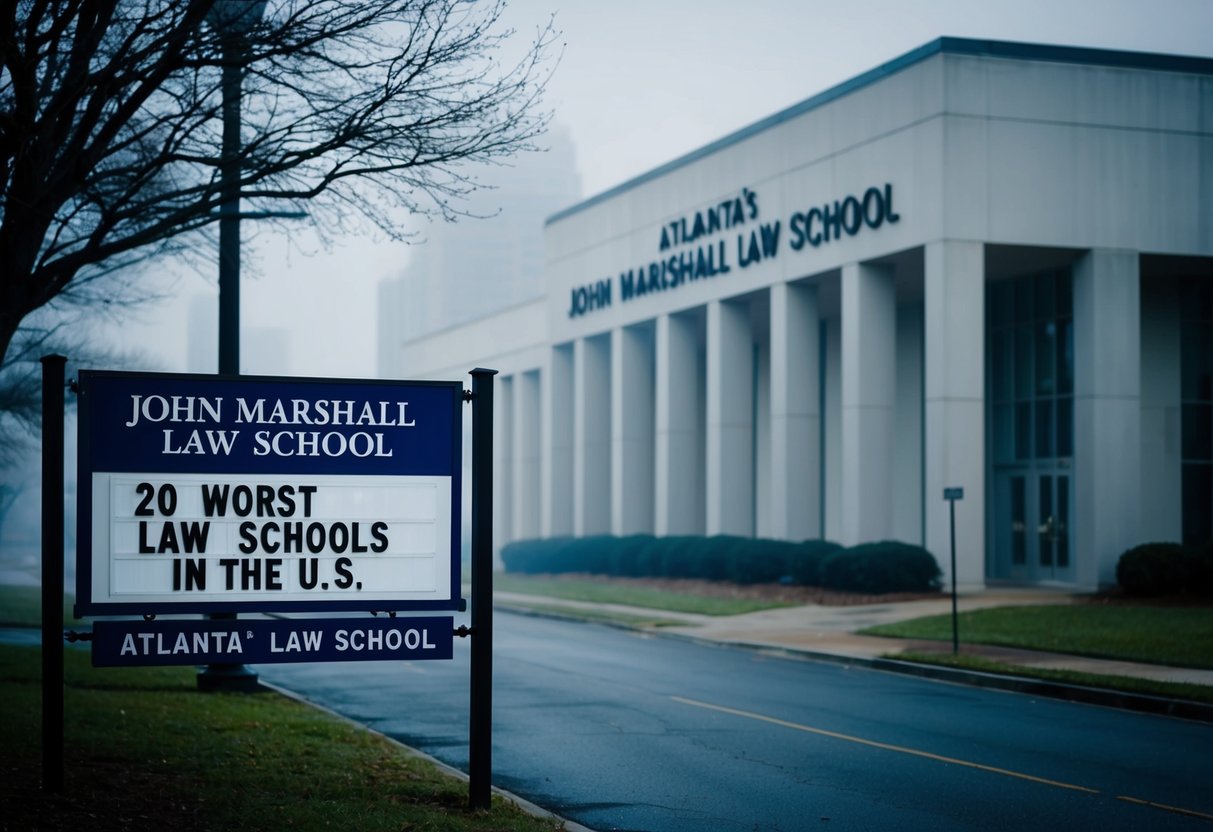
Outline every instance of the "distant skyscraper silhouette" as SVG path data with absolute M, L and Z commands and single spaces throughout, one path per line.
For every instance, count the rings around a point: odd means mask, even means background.
M 379 371 L 382 376 L 407 375 L 407 368 L 397 367 L 400 344 L 504 309 L 543 294 L 543 231 L 545 218 L 580 199 L 580 184 L 572 141 L 566 129 L 555 125 L 545 137 L 546 151 L 520 155 L 507 166 L 483 168 L 477 178 L 488 187 L 476 192 L 460 206 L 473 216 L 451 224 L 436 219 L 418 229 L 419 240 L 412 250 L 412 260 L 399 276 L 382 280 L 379 287 L 378 321 Z

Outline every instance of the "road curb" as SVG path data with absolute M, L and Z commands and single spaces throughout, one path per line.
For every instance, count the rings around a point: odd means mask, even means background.
M 864 660 L 874 669 L 975 686 L 1139 712 L 1169 716 L 1213 724 L 1213 705 L 1131 692 L 1072 684 L 1048 680 L 924 664 L 889 658 Z
M 511 605 L 501 605 L 501 609 L 520 614 L 597 624 L 715 647 L 735 647 L 784 657 L 866 668 L 952 683 L 1138 712 L 1172 717 L 1213 724 L 1213 705 L 1189 701 L 1027 677 L 917 663 L 893 658 L 868 658 L 834 654 L 801 648 L 735 641 L 723 641 L 682 633 L 673 633 L 657 628 L 641 629 L 619 622 L 591 620 L 548 610 L 534 610 Z

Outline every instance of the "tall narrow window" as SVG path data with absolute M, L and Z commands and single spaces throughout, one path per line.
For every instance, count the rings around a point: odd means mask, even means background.
M 1002 280 L 990 284 L 987 296 L 990 438 L 994 500 L 994 572 L 1000 577 L 1047 581 L 1065 581 L 1073 578 L 1069 523 L 1074 442 L 1074 382 L 1072 277 L 1068 267 Z
M 1206 277 L 1193 276 L 1181 280 L 1181 448 L 1183 503 L 1182 518 L 1183 542 L 1193 544 L 1202 544 L 1213 541 L 1213 280 Z
M 992 284 L 990 291 L 991 398 L 994 411 L 992 444 L 996 465 L 1015 462 L 1068 459 L 1073 454 L 1073 357 L 1072 280 L 1068 268 Z

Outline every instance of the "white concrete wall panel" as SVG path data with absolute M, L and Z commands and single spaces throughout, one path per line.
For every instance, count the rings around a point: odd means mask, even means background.
M 892 535 L 893 478 L 891 474 L 896 396 L 896 297 L 893 273 L 889 267 L 851 263 L 842 268 L 841 430 L 842 450 L 842 543 L 850 545 L 887 539 Z
M 492 316 L 445 330 L 423 339 L 406 343 L 401 354 L 400 377 L 409 378 L 452 379 L 465 378 L 470 370 L 479 367 L 495 368 L 504 375 L 542 366 L 546 360 L 550 342 L 548 336 L 548 313 L 546 300 L 537 300 L 504 311 Z
M 950 550 L 951 543 L 948 506 L 943 499 L 944 488 L 963 487 L 964 499 L 956 507 L 957 586 L 980 587 L 985 581 L 985 501 L 984 310 L 984 247 L 978 242 L 941 242 L 927 245 L 924 260 L 924 403 L 925 425 L 924 469 L 925 543 L 945 571 L 945 581 L 951 585 Z
M 514 471 L 514 378 L 497 376 L 495 380 L 493 434 L 493 546 L 496 553 L 504 545 L 515 539 L 513 531 Z
M 703 417 L 701 410 L 702 393 L 698 363 L 698 339 L 695 321 L 686 316 L 662 316 L 656 320 L 655 349 L 656 354 L 655 415 L 655 532 L 659 535 L 703 534 L 706 497 L 702 472 L 704 465 L 704 445 L 698 424 Z
M 574 346 L 574 381 L 573 530 L 576 535 L 606 534 L 610 531 L 611 507 L 611 362 L 609 338 L 579 339 Z
M 707 369 L 706 530 L 708 534 L 752 535 L 754 531 L 754 511 L 752 435 L 753 341 L 746 305 L 717 301 L 707 307 Z
M 1121 553 L 1140 541 L 1141 431 L 1141 318 L 1139 259 L 1135 252 L 1096 250 L 1081 258 L 1074 271 L 1075 447 L 1075 492 L 1074 540 L 1077 553 L 1077 580 L 1080 585 L 1091 587 L 1115 584 L 1115 567 Z
M 822 536 L 821 500 L 820 383 L 820 329 L 816 286 L 780 283 L 772 287 L 770 302 L 770 472 L 769 480 L 770 536 L 782 539 L 801 540 Z
M 616 535 L 654 533 L 655 419 L 655 360 L 652 327 L 628 327 L 615 330 L 611 336 L 612 357 L 611 364 L 612 395 L 611 436 L 611 530 Z
M 543 386 L 544 439 L 539 450 L 543 466 L 541 519 L 542 534 L 546 537 L 569 535 L 573 533 L 573 451 L 574 419 L 573 344 L 564 344 L 552 348 L 547 372 L 540 378 Z
M 542 422 L 540 376 L 537 370 L 522 373 L 514 377 L 512 441 L 513 455 L 511 539 L 532 539 L 540 536 L 541 505 L 540 496 L 541 471 L 540 448 Z

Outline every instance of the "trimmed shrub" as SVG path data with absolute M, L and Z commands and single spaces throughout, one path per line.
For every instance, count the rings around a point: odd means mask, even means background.
M 1213 597 L 1213 540 L 1203 546 L 1190 549 L 1193 572 L 1190 583 L 1190 588 L 1193 593 L 1203 597 Z
M 503 547 L 500 553 L 506 571 L 527 574 L 549 573 L 565 571 L 566 561 L 563 551 L 574 539 L 570 537 L 556 537 L 548 539 L 538 539 L 514 542 Z
M 661 544 L 655 548 L 658 554 L 658 563 L 656 576 L 670 578 L 697 577 L 701 568 L 699 562 L 703 549 L 704 538 L 688 536 L 673 536 L 655 539 Z
M 1118 560 L 1116 572 L 1118 583 L 1128 596 L 1151 597 L 1189 594 L 1213 597 L 1213 546 L 1184 548 L 1181 544 L 1170 542 L 1152 542 L 1138 545 L 1124 552 Z
M 923 592 L 938 589 L 940 571 L 932 555 L 921 547 L 895 542 L 868 544 L 847 549 L 826 540 L 812 540 L 799 543 L 721 535 L 712 537 L 635 535 L 624 537 L 599 536 L 520 541 L 506 545 L 500 553 L 507 571 L 527 574 L 580 572 L 630 577 L 690 578 L 750 584 L 782 582 L 877 594 L 891 592 Z
M 788 565 L 797 544 L 785 541 L 758 539 L 738 539 L 739 542 L 731 547 L 732 556 L 730 560 L 730 581 L 741 584 L 777 583 L 789 575 Z
M 833 589 L 874 594 L 897 592 L 928 592 L 937 590 L 940 585 L 941 571 L 933 556 L 924 547 L 893 541 L 882 541 L 837 550 L 825 556 L 821 562 L 821 585 Z
M 793 585 L 822 586 L 821 563 L 829 555 L 844 548 L 840 544 L 825 540 L 806 540 L 796 545 L 794 550 L 789 555 L 786 567 L 788 578 Z

